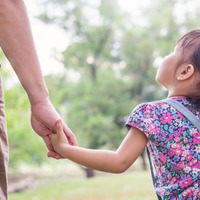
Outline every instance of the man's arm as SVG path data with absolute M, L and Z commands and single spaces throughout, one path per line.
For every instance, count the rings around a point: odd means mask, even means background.
M 40 65 L 34 43 L 31 29 L 30 24 L 28 17 L 26 8 L 23 0 L 0 0 L 0 45 L 2 49 L 16 73 L 29 98 L 32 112 L 31 117 L 31 121 L 33 129 L 43 138 L 49 150 L 52 151 L 52 146 L 48 135 L 55 131 L 55 125 L 58 120 L 60 120 L 60 117 L 52 105 L 49 99 L 48 91 L 43 78 Z M 71 144 L 75 146 L 76 142 L 75 137 L 65 124 L 63 122 L 63 129 Z M 54 154 L 50 154 L 50 156 L 55 156 Z
M 15 71 L 20 81 L 27 93 L 30 101 L 32 105 L 33 105 L 48 98 L 48 92 L 43 79 L 41 70 L 33 40 L 32 33 L 28 17 L 26 8 L 22 0 L 0 0 L 0 45 L 5 54 Z

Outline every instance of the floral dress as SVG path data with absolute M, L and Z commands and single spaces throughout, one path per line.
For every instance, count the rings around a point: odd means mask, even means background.
M 126 125 L 129 130 L 132 126 L 142 131 L 148 139 L 147 147 L 153 164 L 155 176 L 155 181 L 154 185 L 156 192 L 163 200 L 200 200 L 200 133 L 188 119 L 173 107 L 161 101 L 156 102 L 144 103 L 136 107 L 132 112 L 127 120 Z M 174 97 L 173 99 L 180 102 L 196 115 L 197 118 L 200 118 L 200 101 L 192 99 L 180 97 Z

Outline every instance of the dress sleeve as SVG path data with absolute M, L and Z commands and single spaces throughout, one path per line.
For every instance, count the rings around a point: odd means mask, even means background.
M 155 116 L 155 110 L 153 105 L 152 104 L 144 103 L 139 105 L 132 111 L 125 124 L 125 125 L 129 131 L 131 127 L 134 127 L 138 129 L 144 133 L 147 137 L 148 139 L 149 137 L 149 136 L 153 130 L 153 123 Z

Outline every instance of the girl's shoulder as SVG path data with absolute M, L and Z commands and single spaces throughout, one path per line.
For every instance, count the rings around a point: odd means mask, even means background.
M 145 102 L 140 104 L 137 106 L 136 105 L 136 109 L 150 110 L 155 109 L 165 109 L 169 107 L 169 105 L 165 102 L 163 101 L 166 99 L 162 99 L 162 100 L 153 101 L 149 102 Z M 177 101 L 184 105 L 186 107 L 190 110 L 195 111 L 199 110 L 200 112 L 200 100 L 192 99 L 193 98 L 177 97 L 173 97 L 172 99 Z
M 138 110 L 145 112 L 152 111 L 161 110 L 167 106 L 168 107 L 165 102 L 162 101 L 164 100 L 159 100 L 157 101 L 145 102 L 140 104 L 135 107 L 134 111 L 140 111 Z

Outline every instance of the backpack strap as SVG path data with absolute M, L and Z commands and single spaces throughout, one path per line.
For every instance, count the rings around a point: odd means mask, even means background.
M 200 130 L 200 119 L 199 119 L 189 110 L 179 102 L 175 100 L 169 98 L 162 101 L 172 106 L 178 110 L 180 112 L 186 117 L 187 117 L 190 122 L 191 120 L 191 122 L 198 130 L 199 132 Z
M 150 155 L 148 148 L 146 148 L 147 153 L 150 165 L 151 176 L 153 181 L 153 185 L 155 186 L 156 182 L 154 173 L 154 169 Z M 156 193 L 158 200 L 162 200 L 161 196 Z

